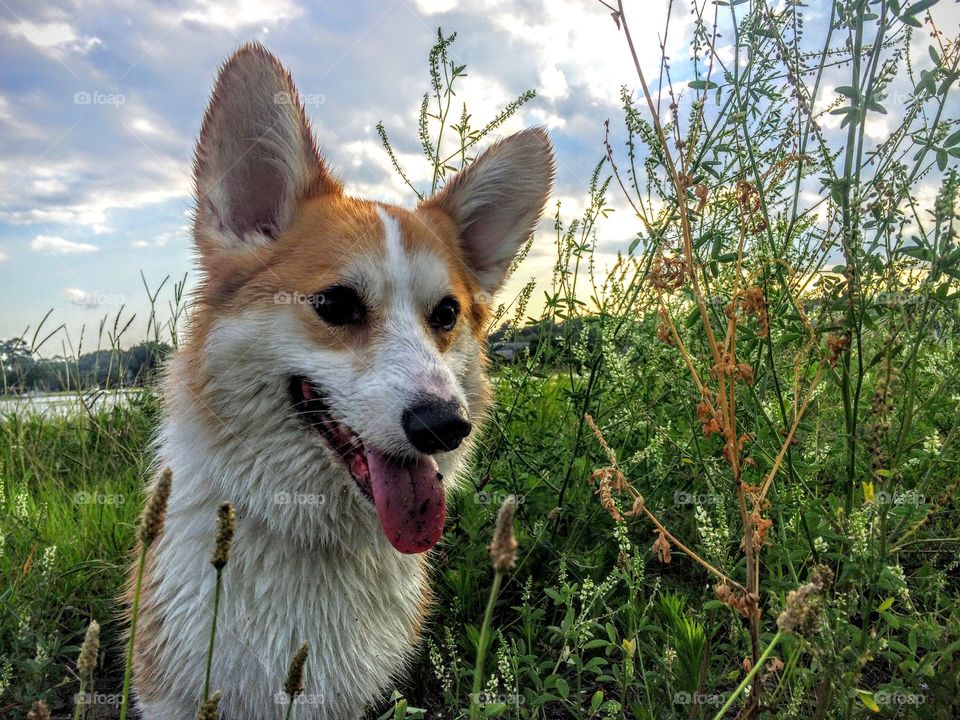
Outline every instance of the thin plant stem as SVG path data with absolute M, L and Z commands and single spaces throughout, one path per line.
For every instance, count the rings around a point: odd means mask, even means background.
M 479 696 L 481 691 L 484 671 L 484 663 L 489 641 L 490 628 L 494 606 L 500 590 L 503 573 L 496 572 L 491 587 L 478 642 L 477 657 L 474 672 L 470 710 L 470 720 L 477 720 L 481 717 L 480 710 Z
M 143 543 L 140 550 L 135 579 L 134 593 L 131 607 L 130 624 L 130 633 L 127 646 L 121 706 L 119 720 L 126 720 L 129 702 L 129 694 L 132 672 L 133 656 L 135 644 L 138 614 L 146 556 L 149 547 L 148 543 Z
M 738 686 L 728 697 L 726 701 L 719 711 L 714 715 L 713 720 L 722 720 L 728 710 L 742 693 L 759 670 L 763 665 L 783 636 L 783 630 L 778 630 L 774 637 L 760 656 L 751 669 Z
M 80 720 L 81 716 L 81 708 L 86 706 L 85 686 L 86 687 L 85 679 L 81 677 L 79 690 L 78 701 L 76 702 L 73 716 L 73 720 Z
M 217 568 L 216 573 L 216 581 L 214 598 L 212 622 L 207 654 L 203 695 L 202 703 L 206 701 L 209 697 L 210 677 L 217 625 L 218 615 L 222 585 L 222 568 Z

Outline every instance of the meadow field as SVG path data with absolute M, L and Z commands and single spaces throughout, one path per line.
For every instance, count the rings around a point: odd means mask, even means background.
M 927 0 L 846 0 L 830 3 L 823 34 L 807 35 L 801 4 L 734 1 L 700 5 L 689 46 L 696 79 L 676 86 L 666 58 L 659 68 L 637 68 L 637 88 L 623 90 L 623 115 L 597 131 L 598 162 L 579 217 L 557 204 L 530 243 L 555 252 L 553 277 L 531 279 L 517 296 L 494 300 L 490 370 L 497 401 L 432 559 L 435 602 L 415 664 L 368 718 L 919 718 L 960 717 L 960 378 L 959 113 L 960 42 L 956 28 L 937 28 Z M 119 599 L 131 561 L 160 403 L 155 383 L 163 361 L 189 331 L 189 300 L 177 284 L 152 299 L 184 308 L 151 325 L 149 372 L 128 372 L 123 332 L 104 333 L 106 372 L 81 377 L 82 361 L 44 356 L 45 329 L 4 348 L 0 462 L 0 718 L 24 718 L 38 699 L 57 717 L 120 718 L 126 647 Z M 534 93 L 519 96 L 486 124 L 472 117 L 455 89 L 465 70 L 452 35 L 440 32 L 432 54 L 418 129 L 425 155 L 435 169 L 433 187 L 410 189 L 428 195 L 467 162 Z M 612 265 L 596 262 L 597 232 L 608 219 L 612 197 L 627 201 L 636 227 Z M 31 384 L 27 368 L 53 376 L 78 401 L 65 413 L 12 404 Z M 517 561 L 508 571 L 494 574 L 488 550 L 498 509 L 514 496 Z M 102 627 L 94 666 L 77 667 L 78 653 L 91 619 Z M 609 37 L 629 44 L 633 15 L 613 3 Z M 403 178 L 393 127 L 379 126 L 384 149 Z M 735 55 L 725 63 L 715 51 L 721 34 Z M 292 717 L 312 717 L 309 707 L 292 705 Z

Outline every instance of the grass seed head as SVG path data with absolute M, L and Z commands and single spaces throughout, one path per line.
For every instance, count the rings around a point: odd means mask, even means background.
M 505 500 L 498 511 L 493 539 L 489 547 L 492 565 L 495 572 L 502 573 L 507 571 L 513 567 L 516 557 L 517 544 L 514 532 L 514 517 L 516 505 L 515 495 L 510 495 Z
M 142 517 L 139 532 L 139 540 L 148 547 L 162 531 L 165 519 L 172 482 L 172 472 L 168 467 L 162 473 L 148 499 Z
M 304 669 L 308 653 L 308 646 L 305 642 L 296 652 L 293 656 L 290 663 L 286 680 L 284 684 L 284 690 L 292 702 L 297 695 L 301 694 L 304 690 Z
M 230 546 L 235 533 L 236 525 L 235 520 L 236 514 L 233 505 L 228 502 L 221 504 L 218 510 L 216 541 L 211 563 L 217 570 L 221 570 L 228 563 Z
M 100 625 L 93 619 L 88 626 L 78 659 L 78 668 L 82 676 L 87 677 L 92 673 L 96 666 L 97 659 L 99 648 L 99 641 Z
M 217 690 L 202 704 L 197 716 L 198 720 L 216 720 L 218 707 L 222 695 L 221 691 Z

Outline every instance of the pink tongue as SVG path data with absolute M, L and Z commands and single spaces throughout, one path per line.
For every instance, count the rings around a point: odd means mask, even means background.
M 442 481 L 436 462 L 428 456 L 412 461 L 403 462 L 374 450 L 367 449 L 367 458 L 374 500 L 384 532 L 395 549 L 402 553 L 422 553 L 432 548 L 441 537 L 445 520 L 445 499 Z

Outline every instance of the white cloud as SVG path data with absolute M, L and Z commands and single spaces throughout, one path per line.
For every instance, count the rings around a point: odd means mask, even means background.
M 161 248 L 166 246 L 170 240 L 178 235 L 190 234 L 191 228 L 188 226 L 184 226 L 176 230 L 169 231 L 161 234 L 151 240 L 147 239 L 140 239 L 131 241 L 130 246 L 137 249 L 154 248 Z
M 416 199 L 413 193 L 394 170 L 386 153 L 378 141 L 366 139 L 345 143 L 336 149 L 334 167 L 342 168 L 347 179 L 348 191 L 363 197 L 374 197 L 382 201 L 408 205 Z M 418 153 L 403 152 L 395 150 L 395 154 L 402 168 L 415 187 L 422 189 L 428 185 L 432 178 L 432 172 L 424 156 Z
M 183 14 L 180 18 L 184 21 L 200 23 L 232 31 L 249 26 L 266 23 L 272 24 L 301 16 L 302 10 L 289 0 L 240 0 L 230 3 L 217 2 L 213 0 L 201 0 L 196 7 Z
M 31 183 L 31 187 L 40 195 L 49 195 L 62 192 L 67 189 L 67 185 L 60 180 L 55 178 L 37 179 Z
M 6 25 L 7 32 L 16 37 L 21 37 L 37 47 L 46 51 L 53 51 L 63 49 L 84 53 L 103 42 L 95 36 L 81 36 L 69 24 L 62 22 L 37 23 L 25 20 Z
M 505 0 L 486 0 L 488 13 L 501 30 L 518 42 L 533 45 L 533 52 L 523 58 L 522 68 L 536 68 L 537 75 L 525 83 L 536 86 L 543 97 L 554 101 L 566 98 L 575 92 L 587 98 L 618 104 L 621 85 L 636 86 L 639 82 L 623 35 L 616 27 L 609 13 L 598 4 L 585 4 L 577 0 L 543 0 L 534 8 L 520 7 Z M 648 2 L 637 12 L 627 14 L 641 66 L 650 78 L 659 70 L 660 49 L 659 38 L 666 21 L 668 4 Z M 669 53 L 680 59 L 687 51 L 683 45 L 692 17 L 689 13 L 675 9 L 671 20 Z
M 132 170 L 136 163 L 126 162 L 111 175 L 104 172 L 103 160 L 66 160 L 28 165 L 24 168 L 0 162 L 0 222 L 22 225 L 49 223 L 83 226 L 98 235 L 113 232 L 114 228 L 108 223 L 110 213 L 115 210 L 136 209 L 192 195 L 192 188 L 188 163 L 174 158 L 149 155 L 149 173 Z M 49 199 L 51 194 L 65 194 L 65 198 Z M 32 192 L 23 193 L 26 187 Z
M 131 129 L 139 133 L 150 135 L 156 135 L 160 132 L 158 129 L 149 119 L 140 117 L 134 120 L 130 125 Z
M 8 254 L 4 251 L 0 249 L 0 262 L 4 262 L 9 259 L 9 258 Z
M 53 254 L 71 254 L 97 252 L 100 249 L 96 246 L 88 243 L 84 243 L 67 240 L 63 238 L 55 236 L 37 235 L 31 243 L 31 248 L 36 251 L 47 252 Z
M 447 12 L 455 8 L 458 4 L 458 0 L 416 0 L 416 7 L 421 12 L 428 15 L 443 13 Z
M 22 119 L 15 114 L 10 101 L 5 97 L 0 94 L 0 123 L 5 124 L 17 132 L 20 136 L 34 138 L 40 136 L 41 134 L 35 124 L 26 121 Z
M 82 304 L 86 302 L 88 295 L 85 291 L 75 288 L 65 288 L 64 292 L 70 301 L 76 304 Z

